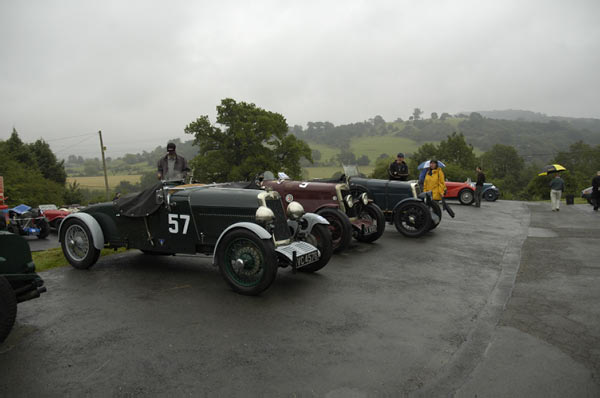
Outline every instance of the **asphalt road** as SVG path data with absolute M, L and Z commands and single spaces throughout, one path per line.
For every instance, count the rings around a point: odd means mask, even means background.
M 315 396 L 338 397 L 388 396 L 599 396 L 600 342 L 600 289 L 599 254 L 600 216 L 585 205 L 563 207 L 560 213 L 550 212 L 549 205 L 501 201 L 483 204 L 481 209 L 455 205 L 456 219 L 444 218 L 438 228 L 421 239 L 403 238 L 391 225 L 375 244 L 356 244 L 350 251 L 336 256 L 320 273 L 308 275 L 281 270 L 273 286 L 260 297 L 241 296 L 230 291 L 209 259 L 198 257 L 149 257 L 133 251 L 105 258 L 87 272 L 65 267 L 42 273 L 49 291 L 41 298 L 20 304 L 16 327 L 0 349 L 0 397 L 33 396 Z
M 58 234 L 56 230 L 52 230 L 48 236 L 44 239 L 40 239 L 36 236 L 23 236 L 28 243 L 31 251 L 34 252 L 56 248 L 60 247 L 60 243 L 58 240 Z

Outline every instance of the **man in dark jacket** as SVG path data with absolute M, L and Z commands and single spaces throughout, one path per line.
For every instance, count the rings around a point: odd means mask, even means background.
M 591 196 L 592 202 L 594 206 L 594 211 L 598 211 L 598 210 L 600 203 L 600 171 L 598 171 L 596 176 L 592 179 L 592 194 Z
M 389 177 L 391 180 L 408 181 L 408 167 L 404 160 L 404 154 L 399 152 L 395 161 L 391 163 L 388 170 Z
M 476 168 L 477 174 L 477 178 L 475 186 L 476 186 L 475 195 L 475 200 L 476 202 L 475 206 L 479 208 L 481 204 L 481 202 L 483 191 L 484 183 L 486 182 L 485 175 L 482 170 L 479 166 Z
M 158 172 L 157 177 L 161 180 L 183 180 L 187 176 L 187 172 L 190 171 L 186 159 L 182 156 L 177 155 L 176 151 L 176 145 L 170 141 L 167 146 L 167 154 L 159 159 L 157 167 L 158 167 Z

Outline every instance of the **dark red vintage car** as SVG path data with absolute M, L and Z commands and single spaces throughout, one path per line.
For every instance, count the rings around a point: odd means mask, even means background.
M 279 178 L 275 179 L 272 173 L 265 172 L 260 183 L 263 187 L 277 191 L 280 195 L 285 208 L 293 201 L 299 202 L 307 212 L 317 213 L 326 219 L 330 224 L 334 251 L 338 252 L 346 249 L 350 244 L 352 237 L 362 242 L 373 242 L 381 236 L 385 229 L 385 217 L 382 211 L 366 193 L 353 196 L 346 182 L 333 183 L 329 182 L 307 182 L 290 180 L 285 174 L 279 172 Z
M 470 183 L 454 182 L 446 181 L 446 185 L 447 191 L 443 198 L 448 199 L 458 199 L 462 205 L 470 205 L 474 203 L 475 197 L 475 190 Z
M 49 224 L 51 228 L 58 230 L 63 219 L 72 213 L 69 211 L 58 209 L 56 205 L 52 204 L 47 204 L 45 205 L 40 205 L 39 207 L 41 214 L 45 217 Z

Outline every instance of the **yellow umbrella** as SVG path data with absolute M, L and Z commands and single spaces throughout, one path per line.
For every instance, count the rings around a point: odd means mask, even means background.
M 541 173 L 537 175 L 542 176 L 548 175 L 548 173 L 552 173 L 557 172 L 564 171 L 567 169 L 566 168 L 559 164 L 553 164 L 549 165 L 546 165 Z

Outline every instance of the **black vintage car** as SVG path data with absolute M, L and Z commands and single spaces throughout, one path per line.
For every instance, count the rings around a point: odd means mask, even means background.
M 402 181 L 375 179 L 366 178 L 359 173 L 356 166 L 344 166 L 344 173 L 341 178 L 346 180 L 350 187 L 351 192 L 355 197 L 365 192 L 383 210 L 386 220 L 394 225 L 399 232 L 408 237 L 418 237 L 437 227 L 441 221 L 442 213 L 440 206 L 434 201 L 428 193 L 422 193 L 418 181 Z
M 277 192 L 245 189 L 223 188 L 214 185 L 200 186 L 178 186 L 172 183 L 161 183 L 141 193 L 127 196 L 115 201 L 90 206 L 65 218 L 60 227 L 59 237 L 65 257 L 73 267 L 82 269 L 89 268 L 97 261 L 101 249 L 105 247 L 115 248 L 122 247 L 138 249 L 148 255 L 185 253 L 190 254 L 201 253 L 213 256 L 213 263 L 218 266 L 223 277 L 234 290 L 243 294 L 256 295 L 268 288 L 275 279 L 278 267 L 292 267 L 294 271 L 315 272 L 326 265 L 332 254 L 331 236 L 325 218 L 305 211 L 298 202 L 289 205 L 286 213 Z
M 3 342 L 10 332 L 16 319 L 18 303 L 39 297 L 41 293 L 46 291 L 43 280 L 36 274 L 29 247 L 25 239 L 20 236 L 4 231 L 0 231 L 0 343 Z

